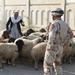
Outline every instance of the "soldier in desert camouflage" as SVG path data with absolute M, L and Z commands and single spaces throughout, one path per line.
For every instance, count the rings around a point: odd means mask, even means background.
M 61 64 L 61 60 L 63 53 L 63 45 L 67 45 L 65 44 L 70 43 L 68 42 L 72 39 L 73 35 L 72 31 L 69 27 L 61 18 L 61 17 L 64 13 L 64 11 L 60 8 L 58 8 L 53 11 L 52 12 L 52 17 L 54 22 L 50 25 L 49 33 L 47 34 L 49 34 L 48 43 L 47 43 L 45 55 L 44 60 L 44 75 L 52 75 L 52 67 L 54 67 L 55 75 L 63 75 Z

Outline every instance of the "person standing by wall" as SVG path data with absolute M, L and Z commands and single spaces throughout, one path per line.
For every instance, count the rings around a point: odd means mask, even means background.
M 45 55 L 44 60 L 44 75 L 52 75 L 52 67 L 54 67 L 55 73 L 55 75 L 63 75 L 61 64 L 61 61 L 63 53 L 63 44 L 65 44 L 65 45 L 70 42 L 71 38 L 72 40 L 73 35 L 72 31 L 69 27 L 61 18 L 61 17 L 64 13 L 64 11 L 60 8 L 58 8 L 53 11 L 52 12 L 52 17 L 54 22 L 50 25 L 49 34 L 48 42 L 47 43 Z
M 6 24 L 6 30 L 9 30 L 10 32 L 11 37 L 16 39 L 21 37 L 22 35 L 20 24 L 23 26 L 24 26 L 24 23 L 21 16 L 19 16 L 19 12 L 18 11 L 14 11 L 14 16 L 9 18 L 9 19 Z

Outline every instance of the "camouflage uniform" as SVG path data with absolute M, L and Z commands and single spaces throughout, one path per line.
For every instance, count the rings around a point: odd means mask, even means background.
M 60 17 L 59 19 L 55 20 L 53 24 L 51 26 L 49 33 L 49 37 L 47 45 L 48 50 L 47 48 L 46 50 L 44 60 L 44 75 L 52 75 L 52 67 L 54 67 L 55 74 L 58 75 L 62 75 L 63 71 L 62 73 L 61 62 L 61 61 L 63 50 L 63 44 L 69 43 L 70 39 L 72 38 L 73 34 L 71 30 L 67 24 L 63 21 L 62 21 Z

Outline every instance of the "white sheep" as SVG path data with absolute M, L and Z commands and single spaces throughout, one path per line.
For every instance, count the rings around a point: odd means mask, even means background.
M 35 33 L 31 33 L 27 38 L 30 40 L 32 40 L 41 36 L 41 35 L 45 35 L 47 33 L 45 32 L 46 33 L 36 32 Z
M 71 58 L 73 55 L 75 55 L 75 50 L 74 49 L 75 49 L 75 38 L 73 38 L 70 41 L 70 42 L 63 46 L 63 61 L 66 62 L 67 59 L 69 60 L 69 63 L 71 63 Z M 69 58 L 69 59 L 68 58 Z
M 31 58 L 31 51 L 34 46 L 42 41 L 42 39 L 43 38 L 39 37 L 33 40 L 24 39 L 20 38 L 16 40 L 15 41 L 16 45 L 17 44 L 20 54 L 21 57 L 24 57 L 28 58 L 30 64 Z
M 37 71 L 38 67 L 38 64 L 39 60 L 44 58 L 46 47 L 47 43 L 43 42 L 41 43 L 40 43 L 36 45 L 32 48 L 31 55 L 31 56 L 35 63 L 35 68 Z
M 70 58 L 70 57 L 72 53 L 72 48 L 71 44 L 66 44 L 68 45 L 63 46 L 63 62 L 66 62 L 67 59 L 70 61 L 68 62 L 71 63 L 70 59 L 67 58 L 69 58 Z
M 18 56 L 18 48 L 16 44 L 14 43 L 0 43 L 0 67 L 2 67 L 2 61 L 3 59 L 8 60 L 6 59 L 11 59 L 12 66 L 15 66 L 15 61 Z
M 71 42 L 71 46 L 72 48 L 70 54 L 70 64 L 71 62 L 71 57 L 75 56 L 75 38 L 73 38 Z

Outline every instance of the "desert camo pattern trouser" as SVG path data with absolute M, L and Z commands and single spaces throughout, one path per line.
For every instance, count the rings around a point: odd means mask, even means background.
M 44 75 L 52 75 L 52 67 L 54 67 L 55 75 L 62 75 L 61 61 L 63 50 L 63 46 L 59 44 L 57 45 L 56 45 L 51 49 L 53 50 L 46 50 L 44 60 Z

